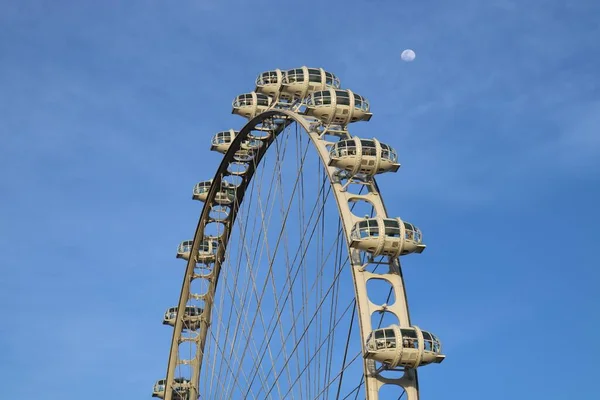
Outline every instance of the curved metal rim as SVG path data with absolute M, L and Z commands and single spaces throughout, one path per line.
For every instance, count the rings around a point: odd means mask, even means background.
M 242 181 L 236 192 L 237 196 L 230 210 L 217 254 L 207 292 L 202 323 L 196 342 L 196 356 L 191 363 L 194 373 L 191 380 L 190 398 L 195 399 L 198 395 L 199 376 L 207 333 L 210 326 L 213 299 L 217 289 L 221 266 L 238 209 L 243 200 L 245 193 L 260 162 L 270 146 L 281 132 L 294 122 L 300 125 L 310 137 L 319 155 L 332 187 L 341 185 L 335 182 L 332 173 L 332 167 L 328 167 L 327 153 L 316 143 L 321 140 L 319 134 L 313 130 L 304 116 L 285 109 L 269 109 L 249 120 L 236 136 L 217 169 L 201 213 L 194 236 L 191 254 L 196 254 L 200 244 L 204 238 L 204 229 L 207 223 L 212 222 L 209 215 L 222 180 L 223 176 L 235 175 L 227 172 L 229 166 L 242 143 L 256 126 L 273 117 L 285 115 L 285 123 L 275 130 L 256 153 L 246 172 L 241 175 Z M 375 313 L 366 293 L 366 281 L 372 277 L 364 279 L 365 290 L 360 291 L 356 273 L 364 273 L 364 269 L 357 257 L 358 251 L 350 247 L 350 231 L 355 221 L 352 214 L 342 207 L 348 207 L 347 197 L 339 195 L 346 191 L 339 188 L 334 192 L 339 215 L 344 227 L 347 250 L 352 264 L 353 279 L 361 336 L 361 348 L 364 354 L 364 342 L 369 332 L 365 332 L 365 326 L 371 327 L 371 314 Z M 367 399 L 377 399 L 379 388 L 384 384 L 390 383 L 402 386 L 409 396 L 409 400 L 418 400 L 418 383 L 416 370 L 407 370 L 401 379 L 392 379 L 370 374 L 368 360 L 363 358 L 363 370 Z M 171 400 L 172 396 L 171 388 L 173 383 L 178 351 L 183 324 L 183 314 L 178 311 L 171 342 L 165 389 L 165 400 Z M 406 293 L 398 257 L 390 261 L 390 266 L 395 265 L 395 274 L 401 282 L 396 286 L 391 280 L 386 279 L 396 292 L 396 303 L 403 302 L 405 318 L 399 324 L 410 326 Z M 194 276 L 195 258 L 191 256 L 187 263 L 177 310 L 183 309 L 188 304 L 190 284 Z M 371 178 L 370 192 L 378 204 L 377 216 L 387 217 L 387 214 L 375 178 Z M 407 384 L 412 389 L 409 394 Z M 357 197 L 349 193 L 349 197 Z

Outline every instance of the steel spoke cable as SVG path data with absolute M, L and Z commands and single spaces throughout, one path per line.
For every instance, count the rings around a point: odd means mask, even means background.
M 317 263 L 324 262 L 324 245 L 323 243 L 325 239 L 325 218 L 321 218 L 321 240 L 316 242 L 322 244 L 319 253 L 318 251 Z M 317 367 L 315 368 L 313 381 L 315 385 L 314 392 L 318 391 L 320 382 L 321 370 L 321 362 L 317 362 Z M 317 327 L 318 337 L 315 341 L 320 343 L 322 339 L 323 329 L 323 313 L 320 313 Z M 320 159 L 316 159 L 317 165 L 318 175 L 323 178 L 325 178 L 325 172 L 322 168 L 322 163 Z M 319 276 L 320 297 L 323 297 L 323 279 L 324 273 L 322 272 Z M 318 198 L 322 201 L 323 207 L 325 203 L 325 199 L 320 196 Z M 331 321 L 331 308 L 329 308 L 329 318 Z M 331 297 L 334 298 L 335 294 L 335 287 Z M 322 356 L 319 354 L 319 361 Z M 333 332 L 330 328 L 329 333 Z M 326 336 L 330 338 L 330 335 Z
M 245 325 L 249 325 L 248 323 L 248 319 L 244 317 L 244 320 L 240 323 L 241 329 L 242 334 L 247 341 L 251 342 L 253 346 L 251 349 L 253 354 L 258 354 L 259 350 L 256 344 L 256 340 L 253 335 L 250 335 L 246 330 Z M 226 286 L 227 291 L 230 295 L 233 302 L 235 302 L 235 295 L 230 286 Z M 238 315 L 243 314 L 238 307 L 234 307 L 234 310 Z M 223 353 L 225 362 L 228 362 L 228 356 Z M 222 393 L 226 393 L 226 391 L 222 391 Z M 262 379 L 264 382 L 264 375 Z M 236 356 L 236 358 L 240 358 Z M 238 364 L 239 367 L 239 361 Z
M 316 227 L 316 224 L 311 234 L 310 240 L 311 239 L 312 241 L 312 238 L 314 235 Z M 299 271 L 297 270 L 294 280 L 296 279 Z M 286 301 L 289 296 L 290 292 L 288 292 L 286 297 Z M 298 320 L 297 318 L 292 325 L 295 325 Z M 348 262 L 349 259 L 347 257 L 344 265 Z M 342 230 L 341 228 L 340 231 L 339 230 L 338 235 L 341 234 Z M 272 334 L 269 338 L 270 341 L 272 337 Z M 339 272 L 341 273 L 342 269 L 341 267 Z M 312 289 L 313 289 L 314 289 L 314 285 L 313 283 Z M 304 252 L 303 257 L 306 255 Z M 323 210 L 319 211 L 322 212 L 322 211 Z M 337 280 L 337 275 L 336 278 Z M 312 290 L 311 291 L 312 294 Z
M 340 376 L 338 387 L 336 395 L 336 399 L 338 399 L 340 395 L 341 387 L 343 381 L 344 373 L 344 368 L 346 361 L 349 347 L 350 343 L 351 332 L 352 332 L 354 318 L 356 314 L 356 301 L 355 299 L 354 304 L 353 311 L 348 332 L 345 349 L 344 356 L 342 364 L 342 372 Z
M 282 236 L 282 232 L 285 228 L 287 219 L 291 208 L 293 197 L 297 187 L 299 178 L 302 172 L 302 167 L 298 172 L 293 189 L 290 202 L 288 205 L 286 212 L 286 216 L 282 224 L 276 243 L 275 247 L 276 251 L 279 247 L 281 240 Z M 267 277 L 263 286 L 261 290 L 261 295 L 258 304 L 256 305 L 257 309 L 261 305 L 262 301 L 268 281 L 269 275 L 272 271 L 274 259 L 269 261 L 269 269 L 267 273 Z M 308 151 L 309 147 L 307 146 L 304 152 L 303 158 L 305 158 Z M 252 329 L 256 321 L 256 313 L 252 323 Z M 245 355 L 245 349 L 243 358 L 242 356 L 242 362 Z
M 257 197 L 258 207 L 260 210 L 260 222 L 261 220 L 263 231 L 267 233 L 268 229 L 265 225 L 265 221 L 268 221 L 270 226 L 271 217 L 267 218 L 265 216 L 261 199 L 261 186 L 263 185 L 259 186 L 257 191 L 258 195 Z M 263 241 L 263 250 L 261 250 L 261 255 L 264 249 L 267 259 L 270 259 L 268 245 L 267 236 L 265 233 Z M 256 307 L 256 312 L 260 317 L 260 321 L 264 328 L 264 318 L 261 307 Z M 273 185 L 269 185 L 270 189 L 267 198 L 267 203 L 273 192 Z M 276 196 L 273 196 L 273 207 L 271 207 L 271 211 L 270 215 L 273 215 L 274 205 L 276 200 Z M 266 350 L 268 350 L 269 356 L 272 361 L 273 358 L 272 351 L 270 347 Z M 227 385 L 225 387 L 224 394 L 229 392 L 228 388 L 231 386 Z M 254 280 L 254 274 L 250 273 L 250 278 Z M 267 165 L 264 162 L 263 165 Z M 254 282 L 252 286 L 255 286 Z
M 280 203 L 280 211 L 283 215 L 283 206 L 284 192 L 283 187 L 281 163 L 277 163 L 275 173 L 277 177 L 277 186 L 279 189 L 279 194 L 282 200 Z M 286 275 L 289 279 L 289 269 L 287 269 L 289 265 L 288 240 L 287 230 L 285 230 L 285 235 L 283 239 L 284 245 L 284 255 L 286 262 Z M 285 339 L 282 324 L 278 324 L 280 333 L 281 342 L 282 344 L 281 349 L 285 358 L 287 359 L 287 352 L 285 344 Z M 276 286 L 274 277 L 272 277 L 272 281 L 276 312 L 279 313 L 279 303 L 277 297 Z M 286 368 L 288 384 L 291 385 L 292 379 L 290 369 Z M 277 154 L 279 156 L 279 142 L 276 141 Z M 294 312 L 293 301 L 292 304 L 292 315 Z M 296 396 L 291 396 L 293 400 Z M 300 396 L 301 400 L 303 398 L 301 394 Z
M 259 196 L 258 204 L 258 208 L 260 211 L 261 216 L 262 228 L 265 233 L 263 236 L 263 244 L 265 248 L 266 255 L 268 260 L 273 260 L 272 263 L 276 258 L 276 251 L 271 256 L 270 252 L 268 238 L 268 229 L 265 225 L 265 217 L 263 208 Z M 275 299 L 275 311 L 279 313 L 279 305 L 276 298 L 276 287 L 275 278 L 273 273 L 269 273 L 268 277 L 271 283 L 272 288 Z M 271 216 L 274 213 L 276 196 L 274 196 L 273 201 L 273 205 L 271 208 Z M 268 346 L 270 358 L 272 365 L 274 365 L 274 361 L 272 355 L 270 346 Z M 281 399 L 281 389 L 278 381 L 276 382 L 279 396 Z M 261 312 L 261 322 L 264 330 L 264 319 Z M 270 184 L 270 189 L 273 190 L 277 185 Z M 257 307 L 257 310 L 261 310 L 261 307 Z M 275 170 L 277 170 L 278 162 L 276 166 Z M 272 175 L 276 177 L 276 174 Z
M 298 204 L 300 222 L 299 227 L 301 231 L 304 225 L 305 218 L 303 205 L 305 200 L 304 193 L 304 178 L 302 175 L 299 194 L 301 200 Z M 305 258 L 303 257 L 298 268 L 302 269 L 301 274 L 302 278 L 301 282 L 303 305 L 307 300 L 306 294 L 307 276 L 307 270 L 304 262 Z M 305 343 L 303 347 L 304 351 L 304 360 L 306 364 L 308 357 L 308 343 Z M 302 307 L 303 312 L 302 315 L 302 319 L 304 326 L 306 325 L 307 307 Z M 305 382 L 307 395 L 310 396 L 310 375 Z M 298 129 L 296 129 L 295 134 L 296 140 L 301 143 L 303 135 L 299 135 Z M 302 248 L 304 240 L 304 236 L 300 236 L 300 247 Z
M 271 324 L 270 325 L 271 327 Z M 256 365 L 255 364 L 255 366 L 256 366 Z
M 326 297 L 321 300 L 321 301 L 318 306 L 316 311 L 312 315 L 302 334 L 302 337 L 304 337 L 308 331 L 308 330 L 312 323 L 315 319 L 319 309 L 320 309 L 324 302 L 326 298 Z M 297 343 L 292 351 L 293 352 L 294 352 L 298 349 L 299 343 Z M 334 285 L 335 281 L 329 287 L 327 292 L 329 293 Z M 274 385 L 272 385 L 269 390 L 269 394 L 272 389 L 273 389 Z M 278 376 L 279 376 L 281 372 L 277 375 Z M 339 277 L 339 275 L 335 278 Z
M 265 328 L 264 317 L 262 313 L 262 309 L 258 306 L 256 311 L 260 313 L 261 323 L 263 327 L 264 330 Z M 250 274 L 250 279 L 252 279 L 253 281 L 253 287 L 255 294 L 256 292 L 256 286 L 254 281 L 254 274 Z M 262 216 L 261 220 L 265 221 L 264 213 L 261 206 L 260 205 L 260 199 L 259 202 L 259 208 L 261 208 L 261 212 Z M 270 357 L 272 361 L 273 363 L 273 360 L 272 355 L 270 350 L 269 348 Z M 277 166 L 281 165 L 280 164 L 280 160 L 278 157 Z M 267 248 L 267 258 L 270 258 L 269 253 Z M 271 185 L 271 188 L 276 187 L 278 186 L 276 185 Z M 263 230 L 268 230 L 263 225 Z M 275 202 L 276 198 L 274 195 L 274 199 L 273 202 Z M 265 242 L 267 246 L 268 248 L 268 242 Z M 247 248 L 246 244 L 244 242 L 244 246 Z M 272 211 L 271 214 L 273 212 L 273 208 L 272 207 Z M 227 393 L 227 390 L 225 390 L 225 393 Z M 278 143 L 278 141 L 275 142 Z M 266 235 L 265 238 L 266 240 Z
M 209 391 L 211 394 L 214 381 L 215 383 L 214 374 L 215 370 L 213 370 L 213 375 L 211 378 L 211 382 Z M 228 337 L 229 331 L 230 321 L 229 319 L 226 325 L 225 337 Z M 225 296 L 221 296 L 220 306 L 217 310 L 222 310 L 223 304 L 225 300 Z M 251 200 L 254 195 L 254 186 L 250 190 L 250 198 L 247 204 L 249 204 Z M 244 204 L 238 209 L 238 216 L 241 212 L 243 218 Z M 231 271 L 231 261 L 229 257 L 226 257 L 226 266 L 229 265 Z M 222 365 L 220 365 L 219 370 L 217 376 L 222 376 Z M 245 230 L 240 229 L 240 236 L 245 236 L 246 234 Z M 250 211 L 245 215 L 247 220 L 250 216 Z M 220 312 L 216 312 L 218 318 L 222 317 Z M 239 269 L 239 262 L 235 269 Z M 216 363 L 216 352 L 215 354 L 215 365 Z M 241 261 L 241 257 L 237 258 L 242 262 Z M 242 249 L 239 249 L 241 254 Z M 231 248 L 229 245 L 228 247 L 230 250 Z
M 290 296 L 291 292 L 291 291 L 301 269 L 297 268 L 293 278 L 292 281 L 292 285 L 287 292 L 283 292 L 282 291 L 282 295 L 285 293 L 286 295 L 285 299 L 284 300 L 284 306 Z M 272 340 L 274 329 L 269 335 L 269 339 L 267 340 L 267 344 Z M 314 229 L 315 231 L 314 227 L 309 238 L 309 244 L 312 239 L 314 235 Z M 278 315 L 276 320 L 274 322 L 275 324 L 279 323 L 281 315 Z M 293 324 L 294 326 L 300 317 L 301 316 L 297 316 L 295 320 L 294 319 Z M 306 255 L 306 251 L 304 251 L 302 255 L 303 259 Z M 262 359 L 257 361 L 262 363 Z M 321 210 L 320 210 L 319 214 L 323 211 Z M 304 304 L 303 307 L 305 306 Z M 293 325 L 292 328 L 293 330 Z
M 362 381 L 360 384 L 356 386 L 353 390 L 346 395 L 342 400 L 346 400 L 348 398 L 354 393 L 358 391 L 363 385 Z
M 357 358 L 361 355 L 362 351 L 359 351 L 345 367 L 329 382 L 327 384 L 316 397 L 314 397 L 315 400 L 319 398 L 319 396 L 329 388 L 329 386 L 335 382 L 341 374 L 355 362 Z
M 292 270 L 292 266 L 290 262 L 290 255 L 288 230 L 286 229 L 283 241 L 284 243 L 284 253 L 286 273 L 286 280 L 285 284 L 289 284 L 291 280 L 290 274 Z M 284 198 L 284 193 L 282 176 L 283 172 L 281 169 L 280 164 L 278 164 L 279 168 L 277 172 L 278 180 L 279 181 L 280 195 L 282 199 Z M 293 295 L 290 302 L 291 315 L 296 315 L 296 309 Z M 300 371 L 300 362 L 298 353 L 295 354 L 296 367 L 296 371 Z M 282 337 L 282 348 L 285 349 L 285 340 L 283 337 L 283 329 L 282 324 L 277 324 L 280 326 L 280 330 Z M 283 200 L 280 204 L 280 212 L 283 220 L 285 212 Z M 297 339 L 297 329 L 294 329 L 292 335 L 294 343 Z M 300 400 L 304 399 L 303 391 L 301 389 L 299 394 Z M 291 381 L 291 375 L 287 378 Z M 286 359 L 288 357 L 286 353 L 285 355 Z M 318 190 L 321 191 L 322 187 Z
M 254 196 L 254 186 L 250 187 L 249 199 L 238 207 L 238 216 L 237 221 L 244 221 L 244 214 L 246 214 L 246 221 L 250 218 L 251 214 L 249 210 L 245 213 L 243 208 L 250 205 Z M 231 260 L 231 251 L 232 247 L 228 246 L 226 258 L 226 265 L 225 273 L 229 270 L 233 270 Z M 221 300 L 220 305 L 216 312 L 218 318 L 222 318 L 222 313 L 218 311 L 219 310 L 223 310 L 223 302 L 226 300 L 221 291 Z M 240 257 L 237 257 L 238 261 L 235 270 L 238 271 L 240 270 L 241 257 L 242 249 L 239 249 Z M 244 228 L 239 230 L 240 237 L 244 237 L 248 234 Z M 213 370 L 213 375 L 211 378 L 211 384 L 209 393 L 212 393 L 212 387 L 215 380 L 214 375 L 215 370 Z M 230 319 L 226 325 L 227 329 L 225 336 L 228 337 L 229 333 Z M 221 376 L 222 366 L 220 366 L 217 376 Z M 232 207 L 238 206 L 236 196 L 236 201 Z M 260 173 L 260 174 L 264 173 L 264 164 Z M 237 274 L 233 277 L 237 278 Z M 227 274 L 224 275 L 227 279 Z M 220 329 L 219 325 L 218 329 Z
M 335 332 L 333 337 L 328 340 L 328 345 L 326 361 L 326 371 L 323 377 L 324 379 L 323 386 L 331 378 L 333 353 L 335 341 Z M 331 330 L 332 322 L 336 318 L 338 309 L 340 289 L 339 288 L 341 280 L 338 280 L 336 285 L 334 288 L 335 293 L 331 298 L 331 302 L 330 307 L 333 311 L 333 317 L 330 319 L 329 330 Z M 336 267 L 334 270 L 334 274 L 342 268 L 342 257 L 344 244 L 341 240 L 336 249 L 336 254 L 334 258 Z M 338 221 L 337 231 L 341 231 L 341 220 Z
M 262 254 L 262 251 L 260 252 L 255 251 L 254 256 L 251 262 L 248 257 L 249 253 L 247 246 L 240 247 L 240 252 L 245 252 L 247 261 L 246 266 L 249 276 L 253 279 L 255 275 L 252 271 L 255 265 L 260 265 L 260 262 L 257 263 L 255 258 L 258 254 Z M 247 289 L 251 286 L 250 281 L 246 281 L 247 285 L 244 291 L 246 295 L 248 293 Z M 236 327 L 236 333 L 239 326 L 240 320 L 242 313 L 237 320 Z M 257 198 L 260 198 L 260 186 L 257 190 Z M 254 281 L 252 283 L 253 287 L 253 291 L 256 292 L 256 285 Z M 262 163 L 263 171 L 264 173 L 266 163 Z M 272 192 L 270 191 L 266 201 L 268 201 L 270 197 Z M 251 239 L 257 236 L 255 235 L 250 235 Z M 250 207 L 252 203 L 250 201 L 247 206 Z M 245 244 L 246 243 L 245 239 L 240 241 Z M 260 307 L 255 308 L 259 311 L 261 311 Z M 256 185 L 252 185 L 253 190 Z M 248 306 L 250 306 L 251 302 L 248 302 Z M 247 311 L 243 315 L 247 316 Z M 257 215 L 258 214 L 254 213 L 256 219 Z M 264 214 L 262 218 L 264 222 Z M 227 393 L 226 389 L 223 393 Z M 241 256 L 239 259 L 241 263 Z M 248 215 L 250 212 L 248 209 Z M 247 226 L 243 228 L 246 229 Z M 234 300 L 232 298 L 232 303 Z M 257 248 L 258 246 L 254 247 Z M 262 181 L 262 179 L 259 180 Z M 252 225 L 255 226 L 255 224 Z
M 324 375 L 324 385 L 331 379 L 332 367 L 333 350 L 335 342 L 335 332 L 328 344 L 328 355 L 326 362 L 327 369 Z M 333 309 L 334 319 L 337 314 L 337 307 L 339 303 L 339 285 L 340 281 L 338 279 L 338 284 L 335 289 L 336 291 L 335 298 L 333 295 L 331 307 Z M 344 250 L 343 248 L 345 243 L 340 242 L 335 259 L 337 260 L 336 263 L 341 269 L 343 266 L 341 260 Z M 357 204 L 353 202 L 350 206 L 350 211 L 353 212 Z M 363 185 L 358 192 L 359 196 L 362 194 L 365 188 Z M 341 220 L 338 220 L 338 225 L 337 230 L 341 232 Z M 347 356 L 348 348 L 347 346 L 344 355 L 344 364 Z M 349 329 L 352 329 L 352 324 L 351 322 Z M 331 329 L 331 320 L 330 318 L 330 331 Z M 329 398 L 329 391 L 326 397 Z
M 334 330 L 330 331 L 326 338 L 322 340 L 311 356 L 308 363 L 305 366 L 302 372 L 307 369 L 309 365 L 311 365 L 314 358 L 319 354 L 320 350 L 327 341 L 328 338 L 332 335 L 335 328 L 340 322 L 346 314 L 351 307 L 355 306 L 355 300 L 352 300 L 346 308 L 338 320 L 334 323 Z M 301 372 L 294 382 L 294 386 L 303 374 Z M 293 389 L 293 385 L 284 396 L 283 398 Z M 354 307 L 353 312 L 354 314 Z
M 313 288 L 314 290 L 314 286 L 315 286 L 313 283 Z M 339 233 L 341 233 L 341 228 L 340 231 Z M 306 332 L 307 331 L 303 332 L 306 333 Z M 341 268 L 340 271 L 341 273 Z M 315 227 L 316 229 L 316 226 Z M 313 231 L 313 233 L 314 233 L 314 232 Z M 338 238 L 339 238 L 339 237 L 338 236 Z M 337 246 L 336 245 L 336 247 L 337 247 Z M 321 305 L 322 305 L 322 304 L 321 303 Z
M 223 304 L 225 300 L 221 293 L 219 305 L 215 311 L 215 313 L 218 319 L 222 319 L 222 313 L 218 311 L 223 309 Z M 212 390 L 215 379 L 215 374 L 216 368 L 213 368 L 210 383 L 209 393 L 212 394 Z M 225 260 L 225 264 L 226 270 L 231 268 L 231 258 L 226 255 Z M 238 208 L 238 218 L 243 218 L 243 206 Z M 219 337 L 221 326 L 220 323 L 217 327 L 217 337 Z M 216 360 L 217 354 L 215 351 L 214 358 L 214 365 L 216 365 Z M 220 366 L 217 376 L 221 375 L 222 366 Z M 249 197 L 252 198 L 253 194 L 253 190 L 250 190 Z M 239 235 L 244 235 L 245 233 L 242 229 Z M 228 279 L 228 275 L 225 275 L 224 280 Z M 231 249 L 229 246 L 228 251 L 229 254 Z M 229 266 L 229 268 L 226 267 Z
M 210 331 L 210 334 L 215 342 L 215 347 L 219 352 L 223 358 L 224 359 L 225 359 L 225 355 L 223 349 L 219 346 L 217 338 Z M 239 374 L 239 368 L 236 368 L 234 373 L 234 369 L 232 368 L 230 363 L 226 363 L 226 365 L 229 370 L 230 374 L 235 375 Z M 247 377 L 242 368 L 242 373 L 247 383 L 248 380 Z M 243 387 L 240 386 L 240 390 L 243 391 Z
M 382 313 L 376 329 L 380 328 L 384 318 L 383 313 Z M 388 303 L 391 297 L 393 290 L 391 287 L 386 300 L 386 303 Z M 360 387 L 363 383 L 364 385 L 364 376 L 363 376 L 360 381 L 359 385 Z M 355 397 L 355 400 L 358 398 L 358 392 Z M 379 266 L 375 267 L 378 268 L 378 267 Z
M 335 277 L 334 281 L 329 287 L 325 296 L 320 302 L 318 306 L 316 311 L 312 315 L 302 334 L 301 340 L 303 336 L 305 336 L 308 330 L 315 318 L 319 310 L 322 306 L 325 301 L 326 298 L 333 287 L 340 274 L 339 274 Z M 299 344 L 298 342 L 292 351 L 294 353 L 297 349 Z M 272 389 L 273 389 L 274 385 L 272 385 L 269 390 L 269 394 Z M 280 372 L 277 376 L 279 376 Z

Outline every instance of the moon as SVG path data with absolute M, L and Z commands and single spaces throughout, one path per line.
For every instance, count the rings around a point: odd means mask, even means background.
M 404 61 L 408 62 L 412 62 L 415 58 L 416 56 L 415 52 L 411 49 L 407 49 L 401 52 L 401 59 Z

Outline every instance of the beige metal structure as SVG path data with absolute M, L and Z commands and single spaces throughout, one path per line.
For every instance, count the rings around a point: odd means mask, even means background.
M 296 124 L 303 129 L 321 159 L 334 195 L 342 224 L 351 266 L 362 348 L 366 400 L 380 399 L 379 390 L 386 384 L 402 386 L 408 400 L 418 400 L 419 396 L 416 367 L 444 360 L 439 340 L 433 334 L 411 325 L 399 257 L 411 253 L 422 253 L 425 247 L 421 231 L 410 223 L 388 216 L 374 176 L 381 173 L 397 171 L 400 166 L 393 148 L 374 139 L 360 139 L 350 135 L 347 125 L 352 122 L 370 120 L 369 101 L 349 90 L 339 90 L 339 80 L 332 74 L 321 69 L 303 67 L 287 71 L 273 70 L 259 75 L 255 92 L 238 96 L 233 104 L 233 112 L 249 119 L 248 123 L 238 132 L 232 130 L 222 135 L 223 140 L 211 142 L 225 155 L 213 178 L 197 185 L 193 196 L 204 204 L 193 240 L 184 242 L 179 246 L 177 256 L 187 261 L 178 307 L 167 310 L 164 323 L 174 326 L 166 377 L 159 391 L 166 400 L 182 398 L 197 399 L 201 391 L 198 385 L 206 341 L 211 327 L 215 295 L 231 231 L 247 188 L 261 160 L 279 134 L 290 124 Z M 396 301 L 392 304 L 374 304 L 370 299 L 366 284 L 371 280 L 381 280 L 390 283 Z M 189 365 L 193 371 L 183 395 L 176 377 L 176 367 L 181 364 Z M 372 316 L 383 312 L 390 313 L 397 318 L 398 324 L 381 328 L 372 325 Z M 355 215 L 351 210 L 351 204 L 364 201 L 373 207 L 374 215 L 367 218 Z M 190 342 L 196 347 L 191 359 L 185 359 L 178 351 L 181 342 Z M 205 280 L 208 288 L 205 293 L 192 293 L 190 284 L 197 279 Z M 200 315 L 190 315 L 189 301 L 193 299 L 204 301 Z M 374 263 L 387 265 L 388 271 L 375 273 L 372 267 Z M 226 182 L 226 178 L 240 177 L 239 184 L 232 189 Z M 358 194 L 348 188 L 355 185 L 366 188 L 366 193 Z M 382 371 L 399 371 L 397 377 L 391 378 Z M 209 224 L 216 227 L 217 233 L 206 231 Z M 247 146 L 258 141 L 260 145 Z
M 171 387 L 176 396 L 183 397 L 188 393 L 189 389 L 189 381 L 184 378 L 175 378 Z M 156 382 L 153 389 L 152 397 L 156 397 L 164 399 L 165 395 L 166 379 L 161 379 Z

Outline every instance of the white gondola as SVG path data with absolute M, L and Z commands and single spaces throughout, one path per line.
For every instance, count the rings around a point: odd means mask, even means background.
M 234 160 L 240 162 L 248 162 L 252 160 L 256 156 L 256 152 L 263 144 L 262 140 L 256 139 L 248 139 L 241 142 L 239 150 L 236 151 L 233 156 Z
M 235 138 L 239 132 L 234 130 L 225 131 L 219 132 L 214 136 L 211 142 L 211 150 L 224 154 L 228 151 Z M 249 150 L 253 151 L 259 149 L 263 144 L 261 140 L 257 139 L 248 139 L 240 142 L 240 149 L 245 150 Z
M 215 194 L 215 203 L 222 205 L 231 205 L 235 201 L 236 191 L 236 186 L 230 185 L 226 182 L 222 180 L 221 187 L 222 189 Z M 205 203 L 208 197 L 208 193 L 212 184 L 212 180 L 207 181 L 203 181 L 198 183 L 194 186 L 192 199 L 201 201 Z
M 198 200 L 204 202 L 205 202 L 208 196 L 208 193 L 212 184 L 212 180 L 207 180 L 209 181 L 203 181 L 198 183 L 194 186 L 192 199 L 194 200 Z
M 361 96 L 352 92 L 351 90 L 338 90 L 330 89 L 311 93 L 307 98 L 305 102 L 307 107 L 306 114 L 317 118 L 326 124 L 347 125 L 348 123 L 360 121 L 368 121 L 371 117 L 369 102 Z
M 379 362 L 383 364 L 385 368 L 390 369 L 401 367 L 415 368 L 419 366 L 434 363 L 440 363 L 446 358 L 442 353 L 441 343 L 438 338 L 429 332 L 423 331 L 416 326 L 406 328 L 393 325 L 388 327 L 374 330 L 368 337 L 366 341 L 365 357 Z
M 200 322 L 202 318 L 203 309 L 199 307 L 193 306 L 185 306 L 185 314 L 183 320 L 184 327 L 192 330 L 196 329 L 200 326 Z M 177 312 L 178 311 L 177 307 L 172 307 L 167 310 L 164 315 L 163 320 L 163 324 L 166 325 L 174 326 L 176 322 Z
M 246 150 L 253 151 L 257 150 L 262 147 L 263 143 L 263 141 L 259 139 L 248 139 L 243 141 L 240 145 L 241 149 Z
M 189 387 L 190 381 L 185 378 L 174 378 L 173 389 L 173 400 L 188 400 L 189 392 Z M 166 379 L 161 379 L 154 384 L 152 396 L 163 399 L 165 397 Z
M 222 189 L 216 193 L 214 201 L 220 205 L 231 205 L 235 201 L 236 193 L 236 187 L 228 185 L 224 182 L 222 182 Z
M 255 91 L 266 95 L 270 97 L 276 98 L 277 97 L 281 98 L 280 92 L 283 82 L 284 72 L 279 69 L 274 69 L 276 70 L 267 71 L 260 74 L 259 75 L 256 80 L 256 86 Z
M 219 246 L 219 241 L 215 238 L 209 238 L 204 239 L 202 243 L 200 244 L 196 258 L 197 262 L 209 263 L 214 262 Z M 189 261 L 190 254 L 192 250 L 193 240 L 188 240 L 180 243 L 177 250 L 177 258 L 181 258 Z
M 267 110 L 271 107 L 273 100 L 272 98 L 264 94 L 255 92 L 243 94 L 236 97 L 232 104 L 233 107 L 232 114 L 237 114 L 246 118 L 250 119 Z
M 281 89 L 282 93 L 288 96 L 299 99 L 305 98 L 309 93 L 329 89 L 340 89 L 340 80 L 333 74 L 324 70 L 323 68 L 310 68 L 303 66 L 304 67 L 289 70 L 285 72 Z
M 380 142 L 376 139 L 362 139 L 358 137 L 353 138 L 337 142 L 330 148 L 330 158 L 329 165 L 350 172 L 352 175 L 357 174 L 364 174 L 368 176 L 372 176 L 379 173 L 388 172 L 396 172 L 400 166 L 396 151 L 390 146 Z
M 225 154 L 233 141 L 239 132 L 232 129 L 229 130 L 219 132 L 214 135 L 211 141 L 211 150 L 216 151 Z
M 351 247 L 371 253 L 374 256 L 384 255 L 394 257 L 411 253 L 422 253 L 426 246 L 422 242 L 423 236 L 420 230 L 412 224 L 405 222 L 398 218 L 394 219 L 388 218 L 365 218 L 355 224 L 351 232 Z

